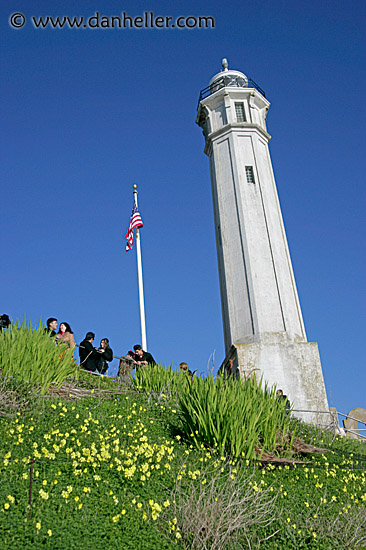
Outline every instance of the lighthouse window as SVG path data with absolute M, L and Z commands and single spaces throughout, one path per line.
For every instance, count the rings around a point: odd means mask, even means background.
M 250 183 L 255 183 L 254 176 L 253 167 L 251 166 L 246 166 L 245 169 L 247 182 Z
M 235 102 L 235 109 L 237 122 L 246 122 L 244 107 L 244 103 L 242 102 Z

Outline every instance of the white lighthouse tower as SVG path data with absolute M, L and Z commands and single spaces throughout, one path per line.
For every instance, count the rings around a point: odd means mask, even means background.
M 228 69 L 227 60 L 223 59 L 223 70 L 212 78 L 208 87 L 201 92 L 196 122 L 202 127 L 205 138 L 205 152 L 210 160 L 210 165 L 220 285 L 226 357 L 223 367 L 244 376 L 252 373 L 284 390 L 296 409 L 310 411 L 329 410 L 317 344 L 307 342 L 272 166 L 268 145 L 270 138 L 266 128 L 266 116 L 270 105 L 262 89 L 241 72 Z M 314 414 L 297 414 L 308 421 L 318 422 L 318 417 Z

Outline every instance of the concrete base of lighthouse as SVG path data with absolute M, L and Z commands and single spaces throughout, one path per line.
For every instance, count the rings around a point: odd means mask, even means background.
M 312 412 L 293 412 L 295 416 L 306 422 L 318 424 L 323 424 L 327 419 L 323 413 L 329 411 L 329 407 L 326 393 L 317 343 L 291 340 L 286 333 L 268 333 L 261 335 L 260 341 L 241 343 L 236 343 L 232 345 L 219 371 L 238 378 L 244 379 L 255 374 L 258 381 L 263 377 L 263 381 L 267 382 L 269 386 L 275 386 L 283 390 L 290 400 L 293 408 L 299 411 L 314 411 Z

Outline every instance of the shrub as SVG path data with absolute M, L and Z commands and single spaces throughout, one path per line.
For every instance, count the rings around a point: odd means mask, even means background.
M 257 485 L 255 478 L 255 470 L 239 464 L 234 468 L 229 464 L 222 464 L 201 469 L 203 463 L 199 462 L 196 469 L 190 465 L 192 472 L 183 466 L 182 471 L 187 471 L 184 475 L 178 475 L 175 487 L 171 495 L 172 509 L 168 512 L 174 516 L 168 523 L 167 535 L 172 539 L 181 540 L 184 547 L 194 550 L 218 550 L 248 547 L 254 548 L 253 544 L 260 544 L 257 534 L 259 528 L 267 531 L 275 516 L 275 505 L 278 495 L 271 492 L 271 487 L 264 489 Z M 276 533 L 271 533 L 264 538 L 268 539 Z
M 15 381 L 14 378 L 7 378 L 1 375 L 0 380 L 0 417 L 14 417 L 17 412 L 25 410 L 29 403 L 29 385 L 19 381 Z
M 199 447 L 202 443 L 212 448 L 217 448 L 221 451 L 225 451 L 231 456 L 252 459 L 258 447 L 271 452 L 280 447 L 289 446 L 285 442 L 290 423 L 289 417 L 286 416 L 285 403 L 276 399 L 275 388 L 269 389 L 266 384 L 262 389 L 262 383 L 257 384 L 254 377 L 244 381 L 237 381 L 232 379 L 214 378 L 212 373 L 206 377 L 195 378 L 191 384 L 182 386 L 182 391 L 178 393 L 178 400 L 185 434 Z
M 61 386 L 66 377 L 73 375 L 77 368 L 73 359 L 73 349 L 68 348 L 67 344 L 55 345 L 55 341 L 46 333 L 41 324 L 36 328 L 25 322 L 21 325 L 17 322 L 0 334 L 0 367 L 4 375 L 8 377 L 12 376 L 17 379 L 35 386 L 38 386 L 42 395 L 46 393 L 51 383 Z

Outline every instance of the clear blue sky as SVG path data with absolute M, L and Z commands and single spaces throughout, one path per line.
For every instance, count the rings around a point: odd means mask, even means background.
M 79 343 L 90 329 L 100 338 L 108 336 L 115 354 L 123 354 L 140 339 L 135 249 L 125 254 L 124 239 L 132 206 L 132 183 L 138 183 L 140 210 L 144 221 L 142 243 L 149 351 L 163 364 L 187 362 L 192 370 L 206 371 L 210 355 L 215 349 L 215 370 L 224 358 L 223 338 L 208 158 L 203 154 L 204 138 L 195 121 L 198 93 L 220 69 L 222 56 L 228 58 L 230 68 L 242 71 L 263 87 L 271 104 L 267 122 L 272 139 L 270 148 L 308 339 L 319 343 L 329 402 L 343 412 L 366 404 L 365 353 L 365 101 L 365 5 L 362 1 L 336 2 L 184 2 L 72 2 L 4 0 L 1 7 L 2 73 L 1 81 L 3 137 L 1 152 L 1 246 L 2 256 L 0 312 L 22 320 L 25 314 L 34 321 L 52 316 L 70 322 Z M 30 16 L 94 15 L 96 9 L 105 15 L 119 15 L 122 10 L 135 17 L 148 10 L 166 16 L 210 15 L 215 17 L 216 29 L 34 29 Z M 28 20 L 23 28 L 13 29 L 7 20 L 13 12 L 22 12 Z

